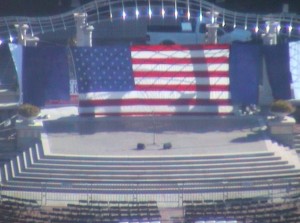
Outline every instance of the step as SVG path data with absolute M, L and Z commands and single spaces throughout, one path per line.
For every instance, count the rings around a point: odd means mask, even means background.
M 37 168 L 34 166 L 28 168 L 22 172 L 29 173 L 34 173 L 55 174 L 76 175 L 80 174 L 91 175 L 97 174 L 110 175 L 123 175 L 123 174 L 132 176 L 139 175 L 143 176 L 152 175 L 158 175 L 181 174 L 207 174 L 220 173 L 220 174 L 224 173 L 251 172 L 258 171 L 262 171 L 281 170 L 294 169 L 294 165 L 281 165 L 279 166 L 271 166 L 251 167 L 247 166 L 236 168 L 237 167 L 231 168 L 226 168 L 221 166 L 218 168 L 208 168 L 204 166 L 201 168 L 186 168 L 174 167 L 170 169 L 153 168 L 147 169 L 146 168 L 142 170 L 140 168 L 132 169 L 125 169 L 121 168 L 117 169 L 109 169 L 97 168 L 86 170 L 84 170 L 78 167 L 75 167 L 71 169 L 67 169 L 56 167 L 58 168 Z
M 299 149 L 300 149 L 300 144 L 296 144 L 295 146 L 294 144 L 292 148 L 296 150 Z
M 42 158 L 38 160 L 33 161 L 38 164 L 65 165 L 87 165 L 85 166 L 102 165 L 112 166 L 116 165 L 124 165 L 133 166 L 138 165 L 142 166 L 147 165 L 163 165 L 161 166 L 170 165 L 186 165 L 184 164 L 192 165 L 203 164 L 201 165 L 208 164 L 215 164 L 230 163 L 241 162 L 245 163 L 254 162 L 277 161 L 281 160 L 281 157 L 274 156 L 264 157 L 260 157 L 254 158 L 256 157 L 234 159 L 228 158 L 212 160 L 210 159 L 207 160 L 203 158 L 199 159 L 197 156 L 192 159 L 182 159 L 168 160 L 170 159 L 162 160 L 150 160 L 146 158 L 145 159 L 141 157 L 136 159 L 128 160 L 126 158 L 118 160 L 114 160 L 113 158 L 106 159 L 108 160 L 103 159 L 95 160 L 96 159 L 91 160 L 83 157 L 79 160 L 58 160 L 49 156 L 48 155 L 49 159 Z
M 134 181 L 140 182 L 159 181 L 165 181 L 163 182 L 173 181 L 203 179 L 209 180 L 210 179 L 232 179 L 239 178 L 244 179 L 253 178 L 264 176 L 274 176 L 285 174 L 285 175 L 294 174 L 299 174 L 300 177 L 300 171 L 296 169 L 290 169 L 286 170 L 259 171 L 243 171 L 231 173 L 191 173 L 187 172 L 183 174 L 176 173 L 172 174 L 147 174 L 149 175 L 139 174 L 135 175 L 129 174 L 115 174 L 113 175 L 108 173 L 94 174 L 77 174 L 79 173 L 72 174 L 54 173 L 48 172 L 47 174 L 43 173 L 31 172 L 24 172 L 17 174 L 16 179 L 24 179 L 36 181 L 49 181 L 47 180 L 61 181 L 68 180 L 78 182 L 84 182 L 89 181 L 95 182 L 112 181 L 114 180 L 127 182 Z
M 52 175 L 39 177 L 37 176 L 34 177 L 30 176 L 18 176 L 10 180 L 16 181 L 25 182 L 35 182 L 41 185 L 51 183 L 59 183 L 67 185 L 70 184 L 86 184 L 84 185 L 93 184 L 111 183 L 114 184 L 116 183 L 125 184 L 164 183 L 168 184 L 175 183 L 192 183 L 199 182 L 203 183 L 222 182 L 235 182 L 237 181 L 242 182 L 246 182 L 251 185 L 251 181 L 255 182 L 260 181 L 268 183 L 280 179 L 284 179 L 297 178 L 294 180 L 300 180 L 300 173 L 294 171 L 288 174 L 283 172 L 279 174 L 277 171 L 272 174 L 256 175 L 247 176 L 243 175 L 242 176 L 222 177 L 210 177 L 208 178 L 205 176 L 200 177 L 190 176 L 168 178 L 164 177 L 160 179 L 154 178 L 156 179 L 127 178 L 123 179 L 115 178 L 104 178 L 98 177 L 86 179 L 81 177 L 79 178 L 53 177 Z
M 52 164 L 39 163 L 35 163 L 29 167 L 32 169 L 37 169 L 41 170 L 46 169 L 73 170 L 73 169 L 88 170 L 94 170 L 95 168 L 103 170 L 110 170 L 115 171 L 123 170 L 130 171 L 138 169 L 139 170 L 148 170 L 155 169 L 159 168 L 163 170 L 168 170 L 176 168 L 185 169 L 197 169 L 202 168 L 200 169 L 223 168 L 232 168 L 249 167 L 253 166 L 257 167 L 264 166 L 270 166 L 275 167 L 284 165 L 289 163 L 287 161 L 277 160 L 266 161 L 264 162 L 259 161 L 255 162 L 245 162 L 247 163 L 239 162 L 217 163 L 200 164 L 202 163 L 189 164 L 191 163 L 182 164 L 178 164 L 162 165 L 154 163 L 153 164 L 129 165 L 122 165 L 118 164 L 112 165 L 108 165 L 104 164 L 100 165 L 94 164 L 96 165 L 91 165 L 81 164 L 77 165 L 50 163 Z

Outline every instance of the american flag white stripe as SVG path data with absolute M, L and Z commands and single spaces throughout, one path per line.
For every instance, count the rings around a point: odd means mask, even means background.
M 80 101 L 101 100 L 115 100 L 120 99 L 124 100 L 137 98 L 138 99 L 145 99 L 145 100 L 150 98 L 155 99 L 168 99 L 172 100 L 185 99 L 200 99 L 223 100 L 227 100 L 230 96 L 228 91 L 192 91 L 194 92 L 188 91 L 180 91 L 182 92 L 174 91 L 131 91 L 127 92 L 106 92 L 82 93 L 78 96 Z
M 216 50 L 205 50 L 201 51 L 197 50 L 193 50 L 173 51 L 132 51 L 131 56 L 133 58 L 140 58 L 138 59 L 146 58 L 144 59 L 155 58 L 163 59 L 172 58 L 203 58 L 224 57 L 229 57 L 229 51 L 225 49 L 218 49 Z
M 184 77 L 180 78 L 176 77 L 177 78 L 135 78 L 135 84 L 138 85 L 229 85 L 229 78 L 224 77 L 216 78 L 194 78 Z
M 228 71 L 229 67 L 228 64 L 179 64 L 181 65 L 173 64 L 133 64 L 133 71 L 147 71 L 152 72 L 150 71 L 173 72 L 177 72 L 184 71 L 182 72 L 189 71 L 187 72 L 204 71 Z
M 206 114 L 224 114 L 232 112 L 232 106 L 229 105 L 225 106 L 220 105 L 212 106 L 208 106 L 204 105 L 200 106 L 182 106 L 178 105 L 174 106 L 164 106 L 166 105 L 158 106 L 153 106 L 137 105 L 132 106 L 109 106 L 87 107 L 79 107 L 79 114 L 89 114 L 93 113 L 98 115 L 121 114 L 133 114 L 137 115 L 142 114 L 140 115 L 147 114 L 183 114 L 181 113 L 190 114 L 197 114 L 201 113 Z

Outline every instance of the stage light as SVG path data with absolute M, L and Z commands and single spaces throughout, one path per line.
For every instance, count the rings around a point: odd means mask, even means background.
M 122 1 L 122 17 L 124 21 L 126 18 L 126 12 L 125 11 L 124 4 L 123 0 Z
M 151 3 L 150 0 L 148 0 L 148 14 L 150 20 L 152 17 Z
M 202 0 L 200 0 L 199 5 L 199 19 L 201 23 L 203 19 L 202 8 Z
M 293 29 L 293 26 L 290 24 L 288 27 L 288 32 L 290 36 Z
M 235 30 L 236 26 L 236 12 L 234 15 L 234 20 L 233 27 Z
M 161 12 L 163 19 L 165 16 L 165 12 L 164 8 L 162 8 Z
M 244 26 L 244 30 L 247 30 L 248 28 L 248 23 L 247 25 L 248 21 L 248 15 L 246 15 L 245 23 Z
M 256 20 L 255 33 L 258 33 L 259 29 L 258 22 L 258 18 L 257 16 Z
M 175 19 L 179 18 L 178 17 L 177 3 L 177 1 L 175 0 L 174 2 L 175 12 L 174 10 Z
M 137 20 L 139 17 L 139 12 L 137 8 L 135 12 L 136 18 Z
M 268 22 L 266 25 L 265 31 L 267 32 L 265 33 L 269 33 L 270 29 L 270 26 Z
M 10 35 L 9 39 L 11 43 L 13 42 L 14 38 Z
M 150 20 L 152 17 L 152 12 L 151 8 L 149 8 L 148 13 Z
M 124 11 L 123 10 L 122 15 L 123 20 L 127 19 L 126 18 L 126 12 Z
M 3 43 L 2 39 L 1 41 L 0 39 L 0 45 L 4 44 Z
M 111 4 L 109 0 L 109 6 L 110 18 L 111 22 L 113 18 Z
M 162 0 L 161 4 L 162 2 L 161 8 L 162 6 L 161 13 L 163 19 L 165 16 L 164 2 L 163 0 Z
M 281 29 L 281 27 L 280 22 L 276 27 L 276 32 L 279 33 L 280 33 Z
M 223 12 L 222 26 L 224 27 L 225 25 L 225 13 Z
M 199 21 L 202 22 L 203 18 L 203 16 L 201 12 L 200 11 L 199 17 Z
M 189 21 L 190 19 L 191 14 L 190 13 L 190 9 L 189 0 L 187 0 L 187 17 Z

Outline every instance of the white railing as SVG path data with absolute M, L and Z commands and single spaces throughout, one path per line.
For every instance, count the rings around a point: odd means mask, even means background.
M 265 30 L 265 21 L 268 20 L 280 22 L 281 26 L 280 32 L 288 32 L 288 35 L 295 38 L 300 38 L 298 31 L 298 27 L 300 26 L 300 15 L 286 13 L 274 14 L 263 14 L 243 13 L 235 12 L 221 8 L 204 0 L 154 0 L 150 1 L 130 0 L 95 0 L 75 9 L 58 15 L 41 17 L 20 17 L 16 16 L 0 17 L 0 35 L 1 41 L 11 41 L 17 37 L 17 31 L 15 27 L 16 24 L 28 24 L 31 35 L 37 35 L 50 32 L 54 32 L 62 30 L 66 30 L 75 27 L 74 13 L 88 13 L 88 21 L 91 25 L 109 20 L 117 20 L 123 18 L 123 12 L 131 11 L 134 13 L 128 14 L 125 19 L 136 19 L 149 16 L 151 9 L 158 9 L 153 11 L 152 17 L 162 17 L 162 12 L 163 7 L 173 8 L 173 11 L 166 12 L 165 17 L 175 17 L 175 9 L 177 9 L 179 17 L 200 18 L 201 16 L 205 17 L 205 12 L 211 11 L 215 11 L 219 12 L 218 20 L 222 25 L 226 24 L 235 27 L 239 27 L 251 30 L 261 31 Z M 137 17 L 136 11 L 140 11 Z

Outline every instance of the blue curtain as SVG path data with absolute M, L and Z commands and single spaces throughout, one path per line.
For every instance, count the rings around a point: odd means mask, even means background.
M 230 50 L 230 60 L 229 64 L 230 80 L 230 87 L 232 102 L 234 104 L 243 104 L 241 105 L 258 104 L 258 88 L 262 75 L 262 50 L 261 45 L 248 43 L 233 43 Z
M 13 58 L 10 52 L 10 49 L 8 44 L 4 44 L 0 45 L 0 85 L 4 85 L 6 88 L 10 88 L 15 91 L 18 84 L 17 79 L 17 75 L 16 68 L 14 63 Z
M 14 62 L 15 69 L 17 73 L 17 81 L 20 93 L 21 92 L 23 92 L 22 80 L 23 68 L 23 48 L 21 45 L 17 44 L 9 44 L 9 47 L 12 58 Z M 19 102 L 22 103 L 23 101 L 22 95 L 20 95 L 20 97 Z
M 289 67 L 289 44 L 277 44 L 279 45 L 264 46 L 263 48 L 265 59 L 267 72 L 272 91 L 273 96 L 275 100 L 282 99 L 291 99 L 291 86 L 290 88 L 291 80 L 291 75 Z
M 47 47 L 43 46 L 41 47 L 24 47 L 23 54 L 23 99 L 24 103 L 30 103 L 39 106 L 43 106 L 47 100 L 69 100 L 70 97 L 69 92 L 69 71 L 68 66 L 67 51 L 65 47 Z

